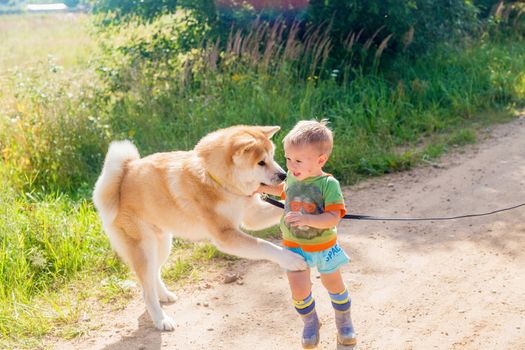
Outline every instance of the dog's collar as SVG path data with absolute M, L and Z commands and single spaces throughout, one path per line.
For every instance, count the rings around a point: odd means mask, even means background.
M 232 188 L 236 191 L 233 191 L 225 186 L 219 181 L 217 177 L 216 177 L 208 171 L 207 170 L 207 174 L 211 180 L 217 184 L 217 185 L 221 187 L 227 191 L 235 194 L 244 196 L 249 197 L 251 197 L 251 195 L 247 195 L 241 191 L 236 187 L 234 187 Z
M 209 178 L 213 180 L 213 182 L 214 182 L 221 187 L 224 187 L 220 181 L 213 175 L 209 172 L 207 172 L 207 176 L 208 174 Z

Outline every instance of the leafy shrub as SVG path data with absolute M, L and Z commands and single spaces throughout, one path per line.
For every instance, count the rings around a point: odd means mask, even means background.
M 199 22 L 213 22 L 216 17 L 216 12 L 215 5 L 213 0 L 171 0 L 149 1 L 121 0 L 97 0 L 93 2 L 93 10 L 95 14 L 101 14 L 101 25 L 119 25 L 131 21 L 150 22 L 159 17 L 167 14 L 174 13 L 179 9 L 191 10 L 199 20 Z
M 355 0 L 349 1 L 311 0 L 308 15 L 309 20 L 318 25 L 329 24 L 333 27 L 331 36 L 335 47 L 341 47 L 356 33 L 362 33 L 362 38 L 372 41 L 374 45 L 379 45 L 388 39 L 388 52 L 393 53 L 400 52 L 409 47 L 413 53 L 425 52 L 439 43 L 452 38 L 460 37 L 466 33 L 471 33 L 477 29 L 476 13 L 478 9 L 469 2 L 462 0 L 436 1 L 430 0 L 395 1 L 385 1 L 379 0 L 365 1 Z
M 315 30 L 329 35 L 330 55 L 337 68 L 348 63 L 349 47 L 361 53 L 351 56 L 350 60 L 353 64 L 374 63 L 383 52 L 390 56 L 408 50 L 414 54 L 424 52 L 444 41 L 453 38 L 459 38 L 476 31 L 479 23 L 477 17 L 478 8 L 468 1 L 462 0 L 434 1 L 430 0 L 390 1 L 375 0 L 371 1 L 355 0 L 349 1 L 311 0 L 306 12 L 298 10 L 282 11 L 272 14 L 272 10 L 254 8 L 255 1 L 231 2 L 232 7 L 222 6 L 217 8 L 212 0 L 188 1 L 167 0 L 155 2 L 142 2 L 137 5 L 134 1 L 124 0 L 100 0 L 95 3 L 96 12 L 103 14 L 103 24 L 120 24 L 134 20 L 150 22 L 167 14 L 172 14 L 182 10 L 190 11 L 194 20 L 193 24 L 184 28 L 179 27 L 175 39 L 187 36 L 195 36 L 212 41 L 219 40 L 223 50 L 229 34 L 239 31 L 247 32 L 253 29 L 253 22 L 264 21 L 273 26 L 276 21 L 287 23 L 282 27 L 284 36 L 291 31 L 295 23 L 299 23 L 297 38 L 305 44 Z M 185 45 L 176 45 L 178 49 L 189 50 L 198 46 L 194 40 Z M 203 26 L 209 29 L 203 37 L 191 32 L 202 32 Z M 370 47 L 374 47 L 375 55 L 370 55 Z

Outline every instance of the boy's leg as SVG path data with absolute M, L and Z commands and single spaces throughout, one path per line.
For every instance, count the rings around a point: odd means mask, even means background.
M 310 277 L 310 269 L 303 271 L 286 272 L 287 274 L 294 304 L 296 310 L 300 315 L 304 323 L 304 327 L 302 337 L 302 346 L 307 349 L 316 347 L 319 342 L 319 331 L 320 325 L 315 308 L 315 301 L 312 295 L 311 290 L 312 283 Z
M 328 291 L 335 311 L 335 316 L 338 333 L 338 343 L 345 345 L 355 345 L 357 342 L 355 333 L 351 318 L 351 300 L 339 270 L 329 274 L 321 274 L 321 279 L 323 284 Z
M 296 300 L 302 300 L 306 298 L 311 292 L 312 283 L 310 277 L 310 267 L 305 270 L 301 271 L 288 271 L 287 275 L 293 299 Z
M 346 287 L 342 279 L 342 277 L 339 269 L 332 273 L 321 273 L 320 276 L 322 282 L 324 286 L 328 291 L 330 293 L 338 293 L 346 289 Z

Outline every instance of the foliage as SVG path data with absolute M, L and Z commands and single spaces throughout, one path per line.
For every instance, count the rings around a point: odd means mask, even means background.
M 118 0 L 95 0 L 93 3 L 93 10 L 95 14 L 101 14 L 101 24 L 106 25 L 119 25 L 131 21 L 150 22 L 163 15 L 174 13 L 179 9 L 189 10 L 194 13 L 195 17 L 205 26 L 205 22 L 211 22 L 215 21 L 216 15 L 215 5 L 213 0 L 170 0 L 152 1 Z
M 95 12 L 103 14 L 101 24 L 120 24 L 136 20 L 150 22 L 167 14 L 173 14 L 183 10 L 191 13 L 194 24 L 185 28 L 178 28 L 176 39 L 180 36 L 195 36 L 194 30 L 201 31 L 200 27 L 210 29 L 199 38 L 213 42 L 219 41 L 221 50 L 225 49 L 228 36 L 238 31 L 245 33 L 253 30 L 253 22 L 265 22 L 270 26 L 279 21 L 287 24 L 282 27 L 284 37 L 295 27 L 299 29 L 296 33 L 297 39 L 306 45 L 313 32 L 321 33 L 330 39 L 325 45 L 330 46 L 329 54 L 332 60 L 332 66 L 340 68 L 349 62 L 353 64 L 373 63 L 379 51 L 379 56 L 384 53 L 390 56 L 409 50 L 412 54 L 424 52 L 444 41 L 453 38 L 458 38 L 475 33 L 479 23 L 476 16 L 478 9 L 471 2 L 463 0 L 452 0 L 445 2 L 428 0 L 394 1 L 336 1 L 314 0 L 310 1 L 307 11 L 281 11 L 278 15 L 269 9 L 255 9 L 243 2 L 244 6 L 232 4 L 230 8 L 224 6 L 217 8 L 212 0 L 142 2 L 138 4 L 128 0 L 100 0 L 95 3 Z M 195 40 L 189 45 L 173 45 L 177 53 L 197 48 L 199 43 Z M 152 46 L 164 50 L 167 41 L 159 38 L 162 44 L 157 46 L 151 41 Z M 371 46 L 376 51 L 376 55 L 368 55 Z
M 99 90 L 100 84 L 93 70 L 88 68 L 89 62 L 98 51 L 89 36 L 89 28 L 86 24 L 87 17 L 78 14 L 74 17 L 61 15 L 39 15 L 35 16 L 7 16 L 2 18 L 0 34 L 1 45 L 0 50 L 1 61 L 0 74 L 0 164 L 11 176 L 11 181 L 16 188 L 31 191 L 37 189 L 45 192 L 64 191 L 79 192 L 85 195 L 94 177 L 98 174 L 105 147 L 103 140 L 111 137 L 104 121 L 104 115 L 97 104 L 106 98 L 103 91 Z
M 17 182 L 17 187 L 24 187 L 28 190 L 36 188 L 44 191 L 67 190 L 77 191 L 82 187 L 99 172 L 103 149 L 99 141 L 111 137 L 100 115 L 95 114 L 95 110 L 90 103 L 96 103 L 98 96 L 89 84 L 79 84 L 77 78 L 65 73 L 51 58 L 47 64 L 40 64 L 29 70 L 14 70 L 8 78 L 7 84 L 16 98 L 14 107 L 5 118 L 0 118 L 0 146 L 2 150 L 3 164 Z
M 372 40 L 373 45 L 380 45 L 388 40 L 388 53 L 401 52 L 408 48 L 414 53 L 424 52 L 438 44 L 452 38 L 456 38 L 473 33 L 477 28 L 476 13 L 477 9 L 469 2 L 462 0 L 439 1 L 427 0 L 395 1 L 385 1 L 381 0 L 365 1 L 356 0 L 350 1 L 337 1 L 311 0 L 308 15 L 309 20 L 318 25 L 328 25 L 332 26 L 331 38 L 335 47 L 342 47 L 354 35 L 360 32 L 363 40 Z
M 92 205 L 86 201 L 73 201 L 65 195 L 55 194 L 40 195 L 28 193 L 20 195 L 9 181 L 10 177 L 0 167 L 0 183 L 3 189 L 0 194 L 0 271 L 0 347 L 7 348 L 2 345 L 2 339 L 10 339 L 23 338 L 29 335 L 41 335 L 50 331 L 53 325 L 71 318 L 75 321 L 81 316 L 71 314 L 75 308 L 73 305 L 59 305 L 70 302 L 68 295 L 64 294 L 54 302 L 46 300 L 52 293 L 63 289 L 66 284 L 74 278 L 79 278 L 80 274 L 98 271 L 102 275 L 104 271 L 114 274 L 120 270 L 117 260 L 109 251 L 107 241 L 103 238 L 99 223 Z M 34 296 L 40 296 L 45 300 L 40 304 L 35 301 Z M 77 301 L 78 296 L 73 296 L 73 301 Z
M 514 38 L 521 38 L 525 37 L 525 3 L 522 1 L 510 1 L 506 2 L 501 0 L 491 7 L 489 16 L 487 17 L 486 24 L 486 33 L 493 38 L 497 38 L 499 40 L 511 40 Z
M 493 12 L 496 5 L 502 1 L 500 0 L 474 0 L 473 3 L 478 9 L 478 14 L 480 18 L 486 18 L 490 16 Z
M 113 81 L 122 81 L 119 77 L 130 74 L 130 66 L 133 72 L 155 70 L 160 79 L 179 73 L 188 60 L 192 61 L 205 48 L 213 47 L 215 58 L 210 64 L 219 65 L 222 60 L 236 61 L 245 59 L 244 54 L 248 51 L 251 61 L 266 56 L 281 66 L 287 65 L 291 73 L 301 78 L 317 75 L 331 76 L 333 70 L 348 71 L 357 68 L 364 72 L 387 70 L 398 57 L 413 57 L 428 52 L 443 42 L 460 41 L 469 36 L 477 36 L 488 23 L 495 33 L 502 32 L 501 22 L 516 21 L 522 15 L 520 11 L 508 11 L 501 15 L 487 16 L 483 11 L 490 6 L 493 11 L 504 1 L 480 0 L 476 2 L 461 0 L 452 0 L 444 2 L 427 0 L 395 1 L 336 1 L 310 0 L 307 11 L 282 11 L 279 17 L 259 4 L 257 9 L 243 1 L 244 6 L 218 7 L 211 0 L 191 1 L 143 2 L 138 6 L 132 6 L 133 2 L 118 0 L 99 0 L 95 5 L 96 12 L 102 15 L 100 23 L 107 24 L 100 29 L 108 37 L 125 36 L 116 46 L 114 40 L 106 40 L 106 49 L 111 52 L 117 50 L 122 56 L 106 65 Z M 514 23 L 513 29 L 522 29 Z
M 466 47 L 460 50 L 451 45 L 444 45 L 430 54 L 422 56 L 414 63 L 408 58 L 395 64 L 390 72 L 380 75 L 363 74 L 357 70 L 344 72 L 334 70 L 332 74 L 324 77 L 310 76 L 303 80 L 295 76 L 289 65 L 278 59 L 271 60 L 275 66 L 264 66 L 261 60 L 249 60 L 250 55 L 210 62 L 218 54 L 215 48 L 203 48 L 186 61 L 184 68 L 161 80 L 142 70 L 143 75 L 126 75 L 120 85 L 129 87 L 129 91 L 114 103 L 110 128 L 132 137 L 142 151 L 147 153 L 168 149 L 189 149 L 204 134 L 214 129 L 240 123 L 281 125 L 284 131 L 275 138 L 278 145 L 283 133 L 299 119 L 329 117 L 336 132 L 335 150 L 328 170 L 347 184 L 362 175 L 376 175 L 412 166 L 421 155 L 414 153 L 411 158 L 395 152 L 398 145 L 416 143 L 423 137 L 446 132 L 472 119 L 478 110 L 513 104 L 523 103 L 523 65 L 525 52 L 522 47 L 507 43 L 498 44 L 487 43 L 480 46 Z M 279 146 L 278 156 L 283 157 Z

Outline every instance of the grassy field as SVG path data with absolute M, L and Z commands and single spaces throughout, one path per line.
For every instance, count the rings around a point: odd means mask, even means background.
M 97 46 L 90 36 L 86 16 L 77 14 L 41 15 L 22 15 L 2 16 L 0 22 L 0 65 L 2 74 L 5 70 L 22 69 L 27 69 L 41 62 L 47 62 L 50 57 L 54 58 L 56 64 L 68 69 L 82 69 L 86 67 L 90 59 L 94 57 Z
M 278 161 L 283 164 L 280 139 L 298 119 L 328 117 L 335 132 L 335 150 L 327 169 L 347 185 L 362 178 L 405 169 L 434 159 L 451 148 L 476 142 L 479 129 L 487 124 L 509 120 L 525 100 L 525 43 L 518 41 L 485 41 L 458 49 L 448 45 L 414 62 L 400 60 L 384 74 L 367 74 L 356 71 L 352 80 L 342 84 L 335 77 L 296 79 L 285 69 L 269 75 L 249 66 L 222 67 L 223 71 L 205 72 L 199 85 L 185 87 L 180 76 L 173 76 L 151 85 L 149 73 L 132 68 L 124 75 L 106 74 L 115 67 L 107 63 L 119 56 L 109 57 L 100 51 L 88 17 L 75 15 L 1 16 L 0 22 L 0 186 L 0 348 L 39 348 L 46 337 L 74 337 L 96 326 L 85 320 L 100 307 L 121 307 L 134 288 L 127 270 L 112 253 L 89 198 L 109 140 L 128 137 L 138 144 L 142 154 L 173 149 L 188 149 L 209 130 L 238 123 L 282 125 L 283 131 L 277 135 Z M 178 252 L 164 272 L 169 282 L 193 280 L 204 274 L 211 259 L 215 265 L 225 264 L 226 257 L 207 244 L 194 245 L 178 241 L 173 244 Z M 115 79 L 111 82 L 128 86 L 129 90 L 111 90 L 100 74 Z M 274 230 L 262 235 L 275 235 Z

